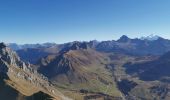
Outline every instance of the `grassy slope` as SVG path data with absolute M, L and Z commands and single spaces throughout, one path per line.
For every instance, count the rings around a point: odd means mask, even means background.
M 108 58 L 105 55 L 101 54 L 96 54 L 94 57 L 94 52 L 92 55 L 84 54 L 83 55 L 81 50 L 81 54 L 80 51 L 73 52 L 73 51 L 70 53 L 69 54 L 79 59 L 82 59 L 91 60 L 92 62 L 86 66 L 84 63 L 82 66 L 76 66 L 81 76 L 83 72 L 88 81 L 87 82 L 79 83 L 70 84 L 70 83 L 61 84 L 57 83 L 57 87 L 60 87 L 61 90 L 66 91 L 68 92 L 68 90 L 76 90 L 85 89 L 91 92 L 99 92 L 113 96 L 118 97 L 122 96 L 121 95 L 120 91 L 118 90 L 115 82 L 114 81 L 114 77 L 112 76 L 112 72 L 110 70 L 106 69 L 106 65 L 110 62 L 108 62 Z M 76 93 L 69 92 L 69 93 L 70 94 L 79 95 Z M 83 95 L 80 95 L 80 98 L 82 98 Z M 95 56 L 98 57 L 96 61 Z M 86 76 L 87 72 L 89 74 Z M 102 80 L 104 81 L 106 82 L 102 82 Z M 75 97 L 79 97 L 79 96 L 77 96 Z M 85 50 L 84 52 L 86 53 Z M 90 75 L 92 76 L 87 76 Z

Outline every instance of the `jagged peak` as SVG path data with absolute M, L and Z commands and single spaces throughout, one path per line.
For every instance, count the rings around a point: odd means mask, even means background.
M 87 42 L 81 42 L 75 41 L 73 42 L 72 42 L 70 46 L 65 48 L 60 51 L 60 53 L 70 52 L 68 51 L 72 50 L 81 50 L 85 49 L 83 50 L 88 49 L 90 48 L 90 44 Z
M 127 42 L 131 39 L 128 37 L 129 36 L 123 35 L 120 37 L 121 38 L 116 41 L 120 42 Z
M 15 52 L 9 48 L 8 47 L 5 43 L 1 42 L 3 43 L 0 43 L 0 58 L 7 59 L 5 60 L 9 59 L 14 60 L 15 59 L 19 60 L 20 59 L 17 55 L 16 52 Z
M 0 45 L 0 49 L 3 48 L 7 47 L 5 43 L 1 42 Z
M 77 41 L 73 43 L 70 49 L 75 50 L 84 49 L 88 49 L 89 48 L 88 43 L 84 42 L 77 42 Z

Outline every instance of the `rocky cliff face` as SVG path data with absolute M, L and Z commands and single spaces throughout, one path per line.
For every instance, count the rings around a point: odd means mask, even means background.
M 47 78 L 40 74 L 35 70 L 32 68 L 30 67 L 33 66 L 28 63 L 25 63 L 22 61 L 20 59 L 15 52 L 14 52 L 3 43 L 0 43 L 0 72 L 1 76 L 5 76 L 3 78 L 7 84 L 18 91 L 22 94 L 26 96 L 30 96 L 41 91 L 51 96 L 53 99 L 58 100 L 66 100 L 67 98 L 63 95 L 49 83 Z

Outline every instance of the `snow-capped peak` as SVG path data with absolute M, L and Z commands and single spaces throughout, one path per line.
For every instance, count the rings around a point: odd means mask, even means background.
M 143 40 L 147 40 L 152 41 L 157 40 L 161 37 L 160 36 L 152 34 L 151 35 L 144 37 L 146 36 L 144 36 L 139 39 Z

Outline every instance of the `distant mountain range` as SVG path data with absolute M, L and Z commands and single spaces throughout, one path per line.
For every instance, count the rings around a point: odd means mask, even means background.
M 62 45 L 64 44 L 49 43 L 37 44 L 24 44 L 20 45 L 16 43 L 8 43 L 7 45 L 14 50 L 17 50 L 29 48 L 39 48 L 43 47 L 41 48 L 46 47 L 50 47 Z M 151 35 L 145 37 L 137 38 L 135 38 L 139 40 L 154 41 L 159 39 L 162 37 L 155 35 L 151 34 Z M 118 40 L 116 41 L 121 42 L 122 41 L 126 41 L 127 40 L 126 39 L 131 39 L 129 38 L 125 35 L 121 36 L 122 37 Z M 102 43 L 96 40 L 92 40 L 94 41 L 90 41 L 92 42 L 96 45 L 100 43 Z M 115 40 L 110 40 L 113 41 Z M 67 44 L 69 43 L 64 43 Z M 125 39 L 125 40 L 122 40 L 124 39 Z M 166 38 L 165 40 L 167 40 Z M 104 40 L 103 42 L 105 42 Z
M 8 43 L 7 46 L 8 46 L 14 50 L 17 50 L 29 48 L 35 48 L 48 47 L 55 46 L 58 45 L 54 43 L 50 43 L 38 44 L 25 44 L 21 45 L 14 43 Z
M 101 41 L 101 42 L 94 40 L 95 41 L 85 42 L 81 42 L 79 43 L 84 43 L 84 45 L 88 45 L 89 48 L 93 48 L 98 51 L 103 52 L 114 52 L 127 54 L 132 55 L 137 55 L 141 56 L 146 55 L 161 55 L 169 51 L 170 51 L 170 40 L 162 38 L 158 36 L 151 35 L 147 37 L 146 37 L 131 39 L 125 35 L 124 35 L 117 40 L 105 41 Z M 9 44 L 7 45 L 18 53 L 22 60 L 32 62 L 30 63 L 35 63 L 42 57 L 44 57 L 48 55 L 55 54 L 62 50 L 69 48 L 71 45 L 75 43 L 76 42 L 68 42 L 70 43 L 60 44 L 51 43 L 39 44 L 29 44 L 21 45 L 13 44 Z

